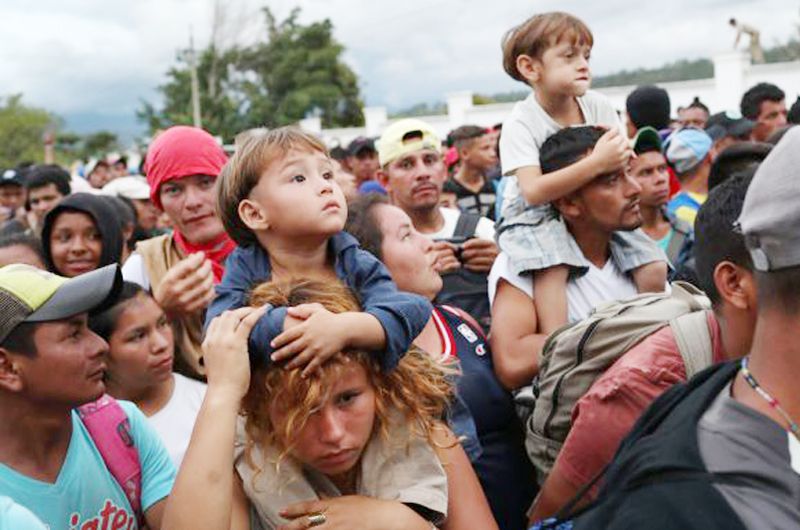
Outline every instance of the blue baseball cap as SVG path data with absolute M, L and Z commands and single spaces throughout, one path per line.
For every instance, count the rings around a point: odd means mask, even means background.
M 693 170 L 701 164 L 708 155 L 713 144 L 712 138 L 704 131 L 692 128 L 686 128 L 675 132 L 670 135 L 666 142 L 665 156 L 669 162 L 674 168 L 677 174 L 683 174 Z

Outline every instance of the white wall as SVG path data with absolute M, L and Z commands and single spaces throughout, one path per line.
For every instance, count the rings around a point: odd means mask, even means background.
M 792 104 L 800 92 L 800 61 L 754 65 L 750 64 L 750 56 L 747 52 L 731 51 L 718 54 L 714 57 L 714 78 L 698 80 L 661 83 L 656 84 L 669 92 L 673 116 L 678 106 L 687 106 L 696 96 L 709 107 L 711 113 L 729 110 L 738 110 L 741 97 L 748 88 L 760 82 L 768 82 L 776 85 L 786 92 L 788 105 Z M 430 124 L 443 139 L 454 128 L 467 124 L 489 127 L 502 122 L 513 106 L 513 103 L 481 105 L 472 105 L 472 91 L 462 91 L 446 94 L 448 114 L 418 117 Z M 330 148 L 339 145 L 346 146 L 357 136 L 378 137 L 391 122 L 386 107 L 368 107 L 364 109 L 365 127 L 329 129 L 322 129 L 318 117 L 300 121 L 300 126 L 319 135 Z M 627 95 L 636 87 L 632 85 L 597 89 L 607 96 L 618 111 L 624 112 Z

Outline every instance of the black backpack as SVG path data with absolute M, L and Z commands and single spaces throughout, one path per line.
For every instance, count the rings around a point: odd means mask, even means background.
M 574 530 L 602 529 L 621 530 L 646 528 L 656 530 L 746 530 L 744 525 L 714 484 L 721 483 L 730 484 L 745 483 L 746 478 L 728 474 L 711 473 L 707 470 L 700 454 L 697 437 L 697 424 L 705 411 L 738 371 L 738 363 L 733 362 L 710 367 L 686 383 L 673 387 L 662 395 L 647 409 L 626 438 L 622 441 L 613 461 L 604 471 L 604 479 L 596 500 L 585 507 L 569 513 L 581 497 L 597 480 L 586 486 L 557 516 L 562 521 L 572 519 Z M 546 524 L 541 528 L 553 528 Z
M 461 268 L 459 270 L 442 273 L 443 287 L 436 300 L 439 303 L 451 305 L 460 308 L 477 320 L 487 334 L 491 323 L 490 306 L 488 296 L 488 274 L 475 272 Z M 473 237 L 481 216 L 473 213 L 461 212 L 455 228 L 453 237 L 447 241 L 460 244 Z

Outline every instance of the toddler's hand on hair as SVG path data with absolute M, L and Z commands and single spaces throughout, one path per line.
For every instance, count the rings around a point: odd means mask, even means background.
M 616 172 L 621 170 L 627 166 L 628 162 L 633 155 L 632 149 L 626 137 L 620 133 L 619 129 L 615 127 L 608 130 L 597 142 L 590 156 L 591 156 L 597 166 L 597 176 Z
M 332 356 L 340 352 L 347 346 L 348 332 L 347 326 L 343 326 L 342 318 L 343 314 L 332 313 L 318 303 L 310 303 L 287 308 L 287 316 L 284 322 L 284 331 L 271 342 L 272 348 L 276 350 L 270 358 L 275 362 L 294 357 L 287 365 L 287 369 L 305 366 L 303 375 L 308 376 Z

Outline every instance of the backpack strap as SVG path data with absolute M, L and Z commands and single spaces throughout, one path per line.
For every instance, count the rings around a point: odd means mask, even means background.
M 461 212 L 458 219 L 455 227 L 453 236 L 456 237 L 470 238 L 474 236 L 478 224 L 480 219 L 480 215 L 468 212 Z
M 139 528 L 144 528 L 144 520 L 141 502 L 141 466 L 131 433 L 129 418 L 118 402 L 108 395 L 103 395 L 99 400 L 81 406 L 77 410 L 79 416 L 102 457 L 110 473 L 119 484 L 128 500 L 139 522 Z
M 670 323 L 678 348 L 686 369 L 687 381 L 695 374 L 711 365 L 713 345 L 708 324 L 708 316 L 706 311 L 695 311 L 673 319 Z

